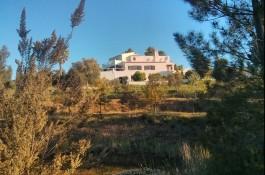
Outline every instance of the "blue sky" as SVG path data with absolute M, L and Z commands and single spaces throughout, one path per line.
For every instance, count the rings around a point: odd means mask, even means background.
M 145 49 L 150 46 L 163 50 L 171 57 L 174 63 L 186 67 L 190 67 L 185 57 L 175 42 L 173 36 L 174 32 L 186 33 L 193 30 L 207 32 L 210 27 L 208 24 L 203 24 L 196 22 L 188 16 L 189 5 L 180 0 L 86 0 L 85 19 L 75 32 L 70 47 L 70 57 L 67 63 L 64 65 L 65 69 L 69 68 L 73 62 L 86 58 L 95 58 L 99 64 L 105 63 L 109 57 L 114 56 L 124 51 L 128 48 L 132 48 L 138 53 L 143 54 Z M 16 68 L 14 60 L 20 57 L 17 48 L 18 41 L 19 39 L 16 30 L 19 24 L 19 19 L 22 8 L 25 7 L 27 12 L 27 27 L 31 29 L 30 36 L 35 40 L 41 39 L 49 36 L 51 32 L 55 29 L 57 33 L 66 36 L 70 30 L 70 15 L 78 4 L 79 0 L 1 0 L 0 13 L 0 46 L 4 44 L 9 48 L 11 55 L 8 60 L 8 65 L 12 66 L 14 72 Z

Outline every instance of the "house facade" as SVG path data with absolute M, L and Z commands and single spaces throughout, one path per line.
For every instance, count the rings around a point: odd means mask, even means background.
M 161 56 L 159 55 L 157 50 L 156 50 L 153 56 L 145 56 L 139 55 L 134 52 L 120 54 L 120 55 L 110 58 L 107 65 L 104 65 L 103 68 L 104 71 L 101 72 L 101 78 L 105 78 L 109 80 L 120 79 L 118 78 L 127 77 L 128 79 L 128 83 L 133 82 L 132 78 L 131 78 L 133 74 L 137 71 L 144 72 L 146 75 L 147 82 L 148 81 L 148 77 L 150 74 L 159 73 L 163 75 L 164 74 L 165 75 L 174 72 L 174 63 L 172 63 L 169 56 Z

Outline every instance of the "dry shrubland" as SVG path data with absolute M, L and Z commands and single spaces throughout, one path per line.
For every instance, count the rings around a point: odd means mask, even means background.
M 28 39 L 29 30 L 26 29 L 26 12 L 23 8 L 20 21 L 20 28 L 17 30 L 20 37 L 19 47 L 19 51 L 21 55 L 21 60 L 16 61 L 18 65 L 16 80 L 16 87 L 13 93 L 7 95 L 7 88 L 2 88 L 0 94 L 0 118 L 1 122 L 0 133 L 0 174 L 12 175 L 59 174 L 73 174 L 77 168 L 82 165 L 82 161 L 86 156 L 87 151 L 91 146 L 89 140 L 80 140 L 73 144 L 74 149 L 60 150 L 61 145 L 65 144 L 65 140 L 63 136 L 69 129 L 64 123 L 53 122 L 48 120 L 47 109 L 44 105 L 51 100 L 51 77 L 49 72 L 53 65 L 57 63 L 62 64 L 67 58 L 68 42 L 72 35 L 71 32 L 68 38 L 57 37 L 53 31 L 51 38 L 46 39 L 32 43 L 32 39 Z M 83 16 L 84 0 L 82 0 L 72 16 L 72 29 L 78 26 Z

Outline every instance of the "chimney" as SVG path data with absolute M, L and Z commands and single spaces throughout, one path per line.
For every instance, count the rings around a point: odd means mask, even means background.
M 155 62 L 159 60 L 159 53 L 157 49 L 155 49 L 154 54 L 154 60 Z
M 156 58 L 159 57 L 159 53 L 157 49 L 155 49 L 154 55 Z

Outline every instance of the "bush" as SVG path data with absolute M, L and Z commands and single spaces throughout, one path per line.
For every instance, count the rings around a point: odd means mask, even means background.
M 207 92 L 207 88 L 206 84 L 202 81 L 201 80 L 194 83 L 190 84 L 183 84 L 177 87 L 177 92 L 178 96 L 184 97 L 187 98 L 195 98 L 200 97 L 206 94 Z
M 209 165 L 209 174 L 224 175 L 222 174 L 230 175 L 239 174 L 243 175 L 264 174 L 264 106 L 264 101 L 258 102 L 253 99 L 250 100 L 248 94 L 245 92 L 237 92 L 224 98 L 221 103 L 210 110 L 208 114 L 208 126 L 206 132 L 207 139 L 205 139 L 213 155 Z
M 137 81 L 145 81 L 146 79 L 146 74 L 143 72 L 137 71 L 133 74 L 135 75 L 132 75 L 132 80 Z

